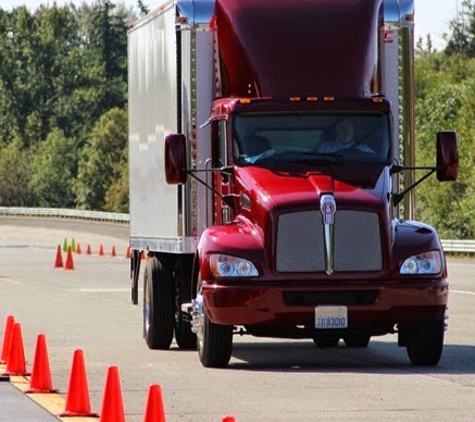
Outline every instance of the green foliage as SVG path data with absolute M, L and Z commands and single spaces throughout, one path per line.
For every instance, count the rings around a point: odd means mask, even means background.
M 83 197 L 77 199 L 73 185 L 81 185 L 81 180 L 76 181 L 79 157 L 83 157 L 85 145 L 95 135 L 91 132 L 102 115 L 117 107 L 124 110 L 127 100 L 127 90 L 126 35 L 129 22 L 136 19 L 134 12 L 122 6 L 115 6 L 108 0 L 97 0 L 91 4 L 83 3 L 79 8 L 72 5 L 60 7 L 53 3 L 52 7 L 40 6 L 33 14 L 25 7 L 16 8 L 11 11 L 0 10 L 0 147 L 2 151 L 2 160 L 9 164 L 24 157 L 27 169 L 19 180 L 23 183 L 12 183 L 8 187 L 6 180 L 13 181 L 11 177 L 3 178 L 1 184 L 0 205 L 21 205 L 63 207 L 84 207 L 88 204 L 97 204 L 100 210 L 104 202 L 98 201 L 87 202 Z M 118 199 L 125 187 L 114 179 L 116 193 L 107 202 L 110 210 L 125 209 L 122 204 L 127 198 Z M 99 183 L 95 183 L 102 188 L 95 196 L 104 196 L 108 192 Z M 88 173 L 82 169 L 80 176 Z M 30 164 L 28 156 L 34 157 Z M 124 136 L 128 133 L 125 127 Z
M 128 197 L 122 193 L 128 185 L 122 186 L 127 180 L 125 173 L 127 172 L 127 137 L 128 123 L 126 111 L 114 108 L 102 116 L 92 130 L 89 138 L 80 156 L 77 182 L 75 188 L 77 196 L 77 203 L 80 208 L 99 210 L 112 210 L 116 207 L 124 210 Z
M 31 194 L 28 188 L 28 183 L 30 176 L 30 155 L 28 151 L 22 147 L 21 143 L 17 137 L 9 145 L 0 148 L 0 203 L 4 206 L 17 206 L 24 207 L 33 205 Z
M 462 239 L 475 238 L 475 198 L 474 194 L 475 158 L 471 152 L 474 148 L 475 132 L 475 80 L 473 76 L 475 69 L 475 59 L 469 59 L 461 55 L 449 55 L 442 53 L 433 52 L 421 54 L 416 63 L 416 129 L 417 155 L 416 160 L 418 165 L 435 165 L 435 145 L 436 135 L 439 130 L 457 130 L 459 141 L 460 164 L 459 179 L 453 183 L 439 183 L 434 176 L 418 187 L 416 191 L 417 218 L 435 226 L 441 237 Z
M 29 181 L 28 186 L 33 195 L 35 203 L 41 207 L 69 208 L 73 208 L 75 204 L 75 197 L 73 193 L 73 185 L 76 163 L 74 142 L 70 139 L 66 138 L 60 129 L 56 128 L 48 135 L 46 140 L 39 145 L 36 152 L 33 156 L 31 167 L 32 167 L 32 175 Z
M 447 46 L 445 52 L 448 56 L 459 54 L 463 54 L 466 58 L 471 58 L 475 57 L 475 2 L 472 0 L 462 0 L 461 8 L 458 16 L 450 24 L 451 34 L 448 38 Z

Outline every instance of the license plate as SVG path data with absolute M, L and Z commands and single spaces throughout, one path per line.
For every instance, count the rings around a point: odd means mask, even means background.
M 315 308 L 315 329 L 333 329 L 348 328 L 348 314 L 346 306 L 319 306 Z

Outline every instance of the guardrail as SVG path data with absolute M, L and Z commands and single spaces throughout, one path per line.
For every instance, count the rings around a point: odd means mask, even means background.
M 21 216 L 44 217 L 67 218 L 92 220 L 108 222 L 126 223 L 130 222 L 130 214 L 92 211 L 69 209 L 43 208 L 2 207 L 0 207 L 0 215 Z M 475 240 L 448 240 L 442 239 L 441 241 L 445 252 L 449 253 L 468 254 L 475 254 Z
M 449 240 L 441 239 L 441 241 L 444 251 L 448 253 L 469 254 L 475 254 L 475 240 Z
M 32 208 L 10 207 L 0 207 L 0 215 L 19 216 L 42 217 L 67 218 L 91 220 L 122 223 L 129 223 L 130 219 L 128 214 L 104 212 L 69 209 L 45 208 Z

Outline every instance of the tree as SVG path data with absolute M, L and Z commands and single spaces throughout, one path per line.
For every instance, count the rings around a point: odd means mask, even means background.
M 95 210 L 113 210 L 111 205 L 116 203 L 115 192 L 120 191 L 116 185 L 120 181 L 124 182 L 124 174 L 127 170 L 127 143 L 128 123 L 126 111 L 114 108 L 103 115 L 94 127 L 88 140 L 82 151 L 79 163 L 78 176 L 75 186 L 75 191 L 77 195 L 77 204 L 79 208 Z
M 30 191 L 33 192 L 35 204 L 41 207 L 74 208 L 75 202 L 75 196 L 73 192 L 73 187 L 76 163 L 74 147 L 74 142 L 70 139 L 66 138 L 61 130 L 56 128 L 48 135 L 47 139 L 38 146 L 32 161 L 32 174 L 28 184 Z
M 29 152 L 22 147 L 20 139 L 16 137 L 9 145 L 0 148 L 0 206 L 17 206 L 26 207 L 32 205 L 32 196 L 28 186 L 28 181 L 30 177 L 30 165 L 29 167 L 30 157 Z
M 457 130 L 459 139 L 460 163 L 459 181 L 452 183 L 439 183 L 434 176 L 416 189 L 417 218 L 434 226 L 442 238 L 470 239 L 475 237 L 475 198 L 474 194 L 475 158 L 471 152 L 474 148 L 475 130 L 475 81 L 472 75 L 475 73 L 475 59 L 468 59 L 461 55 L 448 56 L 442 53 L 424 53 L 416 61 L 416 119 L 417 165 L 433 166 L 435 162 L 435 142 L 437 130 Z
M 447 45 L 445 52 L 447 55 L 462 54 L 467 57 L 475 57 L 475 2 L 472 0 L 462 0 L 461 10 L 456 18 L 451 21 L 449 27 L 451 31 L 451 34 L 446 35 Z

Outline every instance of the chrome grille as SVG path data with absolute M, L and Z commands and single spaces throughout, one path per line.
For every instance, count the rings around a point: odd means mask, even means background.
M 326 268 L 325 261 L 325 250 L 324 227 L 320 210 L 314 210 L 279 214 L 277 222 L 276 245 L 276 272 L 324 272 Z M 381 270 L 383 265 L 379 220 L 377 214 L 372 212 L 349 210 L 338 210 L 335 215 L 334 234 L 334 272 L 353 271 L 376 271 Z

